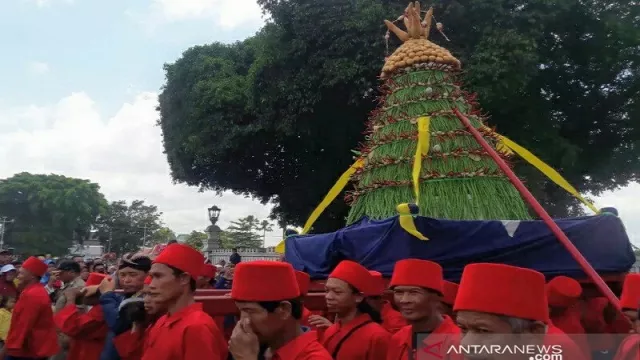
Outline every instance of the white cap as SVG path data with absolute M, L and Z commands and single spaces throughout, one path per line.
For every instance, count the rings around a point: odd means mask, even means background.
M 11 264 L 7 264 L 9 265 L 5 265 L 0 268 L 0 273 L 4 274 L 10 271 L 14 271 L 17 269 Z

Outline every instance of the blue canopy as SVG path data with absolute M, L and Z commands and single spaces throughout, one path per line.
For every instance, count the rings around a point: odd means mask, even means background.
M 587 277 L 577 263 L 542 221 L 461 221 L 443 220 L 416 216 L 415 223 L 418 230 L 431 240 L 423 241 L 410 235 L 401 228 L 397 216 L 381 221 L 373 221 L 366 219 L 332 233 L 290 236 L 285 242 L 285 259 L 297 269 L 307 272 L 315 279 L 326 278 L 336 264 L 345 259 L 357 261 L 368 269 L 378 271 L 387 276 L 391 275 L 395 262 L 408 258 L 428 259 L 439 263 L 445 270 L 445 279 L 458 282 L 464 266 L 470 263 L 482 262 L 503 263 L 537 270 L 549 277 L 560 275 L 581 278 Z M 623 224 L 616 215 L 605 214 L 596 216 L 556 220 L 556 222 L 596 271 L 602 275 L 627 272 L 635 262 L 635 257 Z

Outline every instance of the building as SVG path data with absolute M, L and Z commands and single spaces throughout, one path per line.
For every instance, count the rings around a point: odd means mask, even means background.
M 90 239 L 81 244 L 74 244 L 69 250 L 69 254 L 81 256 L 85 258 L 101 258 L 104 253 L 104 248 L 97 239 Z

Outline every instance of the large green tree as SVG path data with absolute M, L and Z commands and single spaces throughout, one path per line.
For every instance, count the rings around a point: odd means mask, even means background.
M 406 1 L 372 0 L 258 0 L 271 19 L 255 37 L 230 45 L 216 43 L 190 48 L 174 63 L 165 65 L 166 83 L 160 96 L 161 124 L 165 149 L 174 180 L 207 189 L 229 190 L 275 203 L 274 215 L 287 224 L 301 225 L 336 179 L 353 161 L 350 150 L 365 139 L 362 134 L 370 110 L 375 109 L 379 75 L 386 52 L 382 19 L 395 19 L 406 6 Z M 452 41 L 445 45 L 462 61 L 467 89 L 477 92 L 481 106 L 490 116 L 489 125 L 531 150 L 559 171 L 581 191 L 596 194 L 617 188 L 639 178 L 640 107 L 640 7 L 636 1 L 573 0 L 516 2 L 504 0 L 463 0 L 436 6 L 435 15 Z M 576 201 L 523 162 L 518 162 L 515 169 L 554 217 L 580 213 Z M 334 230 L 344 225 L 347 208 L 343 201 L 335 201 L 317 222 L 314 231 Z M 442 37 L 434 36 L 433 42 L 446 42 Z M 398 45 L 392 37 L 390 52 Z
M 206 240 L 207 240 L 207 235 L 203 232 L 198 231 L 194 230 L 188 236 L 185 241 L 185 245 L 186 244 L 196 249 L 202 249 Z
M 150 244 L 165 244 L 172 240 L 176 240 L 176 235 L 174 231 L 169 228 L 165 226 L 160 228 L 154 232 L 153 233 L 150 238 L 149 241 Z
M 261 223 L 255 216 L 250 215 L 232 222 L 226 230 L 221 235 L 221 240 L 223 248 L 259 248 L 262 244 L 262 236 L 259 232 L 261 229 Z
M 160 219 L 162 214 L 155 205 L 148 205 L 142 200 L 134 200 L 129 204 L 125 201 L 115 201 L 110 204 L 104 214 L 100 217 L 97 225 L 98 233 L 101 242 L 107 251 L 114 252 L 118 254 L 122 254 L 128 252 L 138 251 L 144 243 L 147 246 L 153 244 L 152 237 L 155 233 L 163 227 Z
M 60 175 L 41 175 L 26 173 L 20 173 L 9 178 L 0 180 L 0 217 L 6 217 L 14 222 L 7 224 L 4 240 L 7 246 L 14 247 L 18 253 L 49 253 L 57 255 L 66 255 L 74 241 L 82 242 L 89 233 L 100 214 L 106 210 L 108 204 L 100 190 L 99 185 L 86 180 L 67 177 Z

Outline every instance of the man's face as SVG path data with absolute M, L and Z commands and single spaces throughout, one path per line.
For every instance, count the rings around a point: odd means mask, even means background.
M 358 303 L 364 301 L 364 297 L 360 294 L 355 294 L 347 282 L 334 278 L 328 278 L 325 284 L 325 291 L 326 289 L 325 298 L 329 312 L 334 312 L 339 314 L 343 314 L 356 307 Z
M 459 311 L 456 315 L 456 321 L 462 332 L 462 336 L 460 342 L 460 346 L 472 348 L 470 345 L 483 346 L 496 345 L 503 349 L 508 345 L 512 346 L 517 345 L 541 345 L 542 336 L 533 337 L 531 336 L 533 329 L 528 330 L 520 334 L 515 334 L 510 324 L 496 315 L 485 313 L 469 311 Z M 465 359 L 504 359 L 504 355 L 483 353 L 476 356 L 465 356 Z
M 103 264 L 97 264 L 95 265 L 94 266 L 94 272 L 99 273 L 105 273 L 105 268 Z
M 383 296 L 374 296 L 370 297 L 367 297 L 366 300 L 369 304 L 372 307 L 379 312 L 381 312 L 382 308 L 384 305 L 384 301 L 382 297 Z
M 84 258 L 82 257 L 76 256 L 75 258 L 74 256 L 72 260 L 77 263 L 82 264 L 80 265 L 84 264 Z
M 14 280 L 15 279 L 17 275 L 17 271 L 13 270 L 4 273 L 6 281 L 8 281 L 10 282 Z
M 272 339 L 282 333 L 282 329 L 286 320 L 290 318 L 291 314 L 291 305 L 287 302 L 282 302 L 280 306 L 270 313 L 256 302 L 243 302 L 237 301 L 236 304 L 240 312 L 240 320 L 249 319 L 252 328 L 259 340 L 261 344 L 269 343 Z
M 144 280 L 146 277 L 146 273 L 143 271 L 127 267 L 119 270 L 118 273 L 118 278 L 119 284 L 124 292 L 124 293 L 129 294 L 134 294 L 141 290 L 144 284 Z
M 59 271 L 58 278 L 61 281 L 65 283 L 68 283 L 74 280 L 77 276 L 77 274 L 71 271 L 65 270 L 61 271 Z
M 153 264 L 149 273 L 152 280 L 148 287 L 149 294 L 152 300 L 160 304 L 167 304 L 180 296 L 184 290 L 184 285 L 189 286 L 190 278 L 187 274 L 182 274 L 176 277 L 174 270 L 163 264 L 157 263 Z
M 412 286 L 397 286 L 393 288 L 394 297 L 394 301 L 399 311 L 408 322 L 413 322 L 422 320 L 433 316 L 434 312 L 440 301 L 439 297 L 423 288 Z
M 162 314 L 162 313 L 166 312 L 166 308 L 165 308 L 159 303 L 153 299 L 149 292 L 149 286 L 145 284 L 144 288 L 143 293 L 145 312 L 153 317 L 157 317 L 157 316 Z
M 34 279 L 34 276 L 28 271 L 23 268 L 21 268 L 18 272 L 17 278 L 18 280 L 18 289 L 21 290 Z

